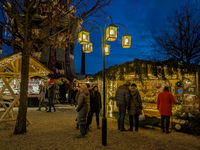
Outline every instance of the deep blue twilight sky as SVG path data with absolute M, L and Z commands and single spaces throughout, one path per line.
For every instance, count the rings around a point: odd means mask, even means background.
M 128 33 L 132 35 L 132 45 L 130 49 L 123 49 L 121 40 L 122 36 L 126 33 L 124 28 L 119 25 L 118 35 L 118 39 L 114 42 L 108 42 L 111 46 L 110 55 L 106 57 L 106 68 L 113 65 L 129 61 L 133 61 L 133 58 L 136 58 L 148 60 L 149 56 L 153 55 L 152 50 L 154 49 L 151 36 L 151 31 L 153 28 L 158 29 L 162 25 L 166 18 L 172 14 L 174 9 L 179 7 L 179 5 L 184 5 L 188 0 L 115 0 L 110 7 L 103 8 L 109 13 L 103 18 L 98 18 L 90 17 L 85 21 L 92 19 L 96 21 L 100 24 L 103 29 L 104 27 L 105 21 L 108 16 L 111 16 L 113 20 L 113 23 L 120 23 L 124 25 L 127 29 Z M 101 34 L 99 30 L 94 30 L 91 32 L 91 36 L 90 40 L 93 44 L 93 52 L 85 55 L 86 62 L 85 69 L 85 74 L 94 74 L 103 69 L 102 64 Z M 76 41 L 75 52 L 75 64 L 76 72 L 79 73 L 81 72 L 81 57 L 82 45 L 79 45 Z M 90 30 L 89 29 L 90 25 L 86 24 L 86 29 Z M 110 19 L 107 24 L 108 26 L 110 23 Z

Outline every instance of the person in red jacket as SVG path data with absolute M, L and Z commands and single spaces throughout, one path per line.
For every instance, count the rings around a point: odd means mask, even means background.
M 165 86 L 163 91 L 158 94 L 157 101 L 157 109 L 158 109 L 161 116 L 161 125 L 163 134 L 165 132 L 164 127 L 164 121 L 166 118 L 166 133 L 170 133 L 169 131 L 169 127 L 170 117 L 172 114 L 172 103 L 175 103 L 175 99 L 173 95 L 169 92 L 169 87 Z

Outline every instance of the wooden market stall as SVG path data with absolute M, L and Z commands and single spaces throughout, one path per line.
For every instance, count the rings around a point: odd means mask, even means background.
M 12 81 L 16 79 L 19 80 L 21 79 L 21 72 L 22 60 L 22 56 L 21 52 L 17 53 L 14 53 L 10 55 L 0 58 L 0 77 L 2 81 L 1 80 L 0 102 L 0 106 L 2 105 L 5 110 L 2 116 L 0 116 L 0 122 L 3 121 L 16 120 L 13 113 L 13 107 L 17 104 L 19 107 L 19 102 L 20 94 L 19 90 L 17 93 L 12 89 L 14 89 L 10 84 Z M 47 76 L 48 74 L 52 74 L 53 72 L 42 64 L 37 60 L 30 56 L 29 76 L 29 79 L 34 76 Z M 4 92 L 7 88 L 9 92 L 9 93 L 7 96 Z M 5 117 L 9 114 L 10 118 Z M 27 120 L 30 124 L 30 122 L 27 117 Z
M 199 91 L 199 79 L 198 66 L 191 66 L 190 69 L 186 68 L 185 69 L 183 65 L 173 64 L 169 62 L 154 62 L 135 59 L 134 61 L 125 63 L 120 65 L 116 65 L 106 69 L 106 99 L 107 117 L 113 117 L 113 112 L 117 112 L 118 110 L 115 99 L 115 94 L 118 87 L 123 84 L 128 80 L 132 83 L 136 83 L 136 84 L 141 96 L 145 115 L 152 117 L 160 117 L 157 107 L 156 102 L 158 94 L 163 90 L 164 86 L 169 86 L 171 93 L 176 97 L 176 102 L 173 106 L 173 114 L 179 113 L 184 114 L 184 112 L 190 112 L 194 111 L 199 112 L 199 97 L 198 99 Z M 103 83 L 101 79 L 102 77 L 102 72 L 99 72 L 93 77 L 98 79 L 99 88 L 100 86 L 101 88 Z
M 97 80 L 93 80 L 93 78 L 92 77 L 88 77 L 84 79 L 78 79 L 80 80 L 77 79 L 74 81 L 75 85 L 75 87 L 79 87 L 83 84 L 89 84 L 92 89 L 92 86 L 97 85 Z

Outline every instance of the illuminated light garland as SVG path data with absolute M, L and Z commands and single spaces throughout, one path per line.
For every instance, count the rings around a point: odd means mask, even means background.
M 22 57 L 21 54 L 17 54 L 15 55 L 14 55 L 8 58 L 6 58 L 0 61 L 0 65 L 2 65 L 2 67 L 7 64 L 10 64 L 11 60 L 14 61 L 21 58 Z

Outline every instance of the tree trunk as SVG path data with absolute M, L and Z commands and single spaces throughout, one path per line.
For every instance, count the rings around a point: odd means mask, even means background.
M 26 125 L 27 107 L 27 99 L 29 76 L 29 63 L 30 51 L 27 44 L 28 26 L 28 14 L 26 11 L 25 17 L 25 21 L 24 30 L 25 28 L 24 39 L 22 55 L 22 62 L 21 79 L 20 97 L 19 103 L 20 102 L 18 114 L 16 123 L 15 127 L 14 134 L 18 134 L 25 133 L 26 131 Z

